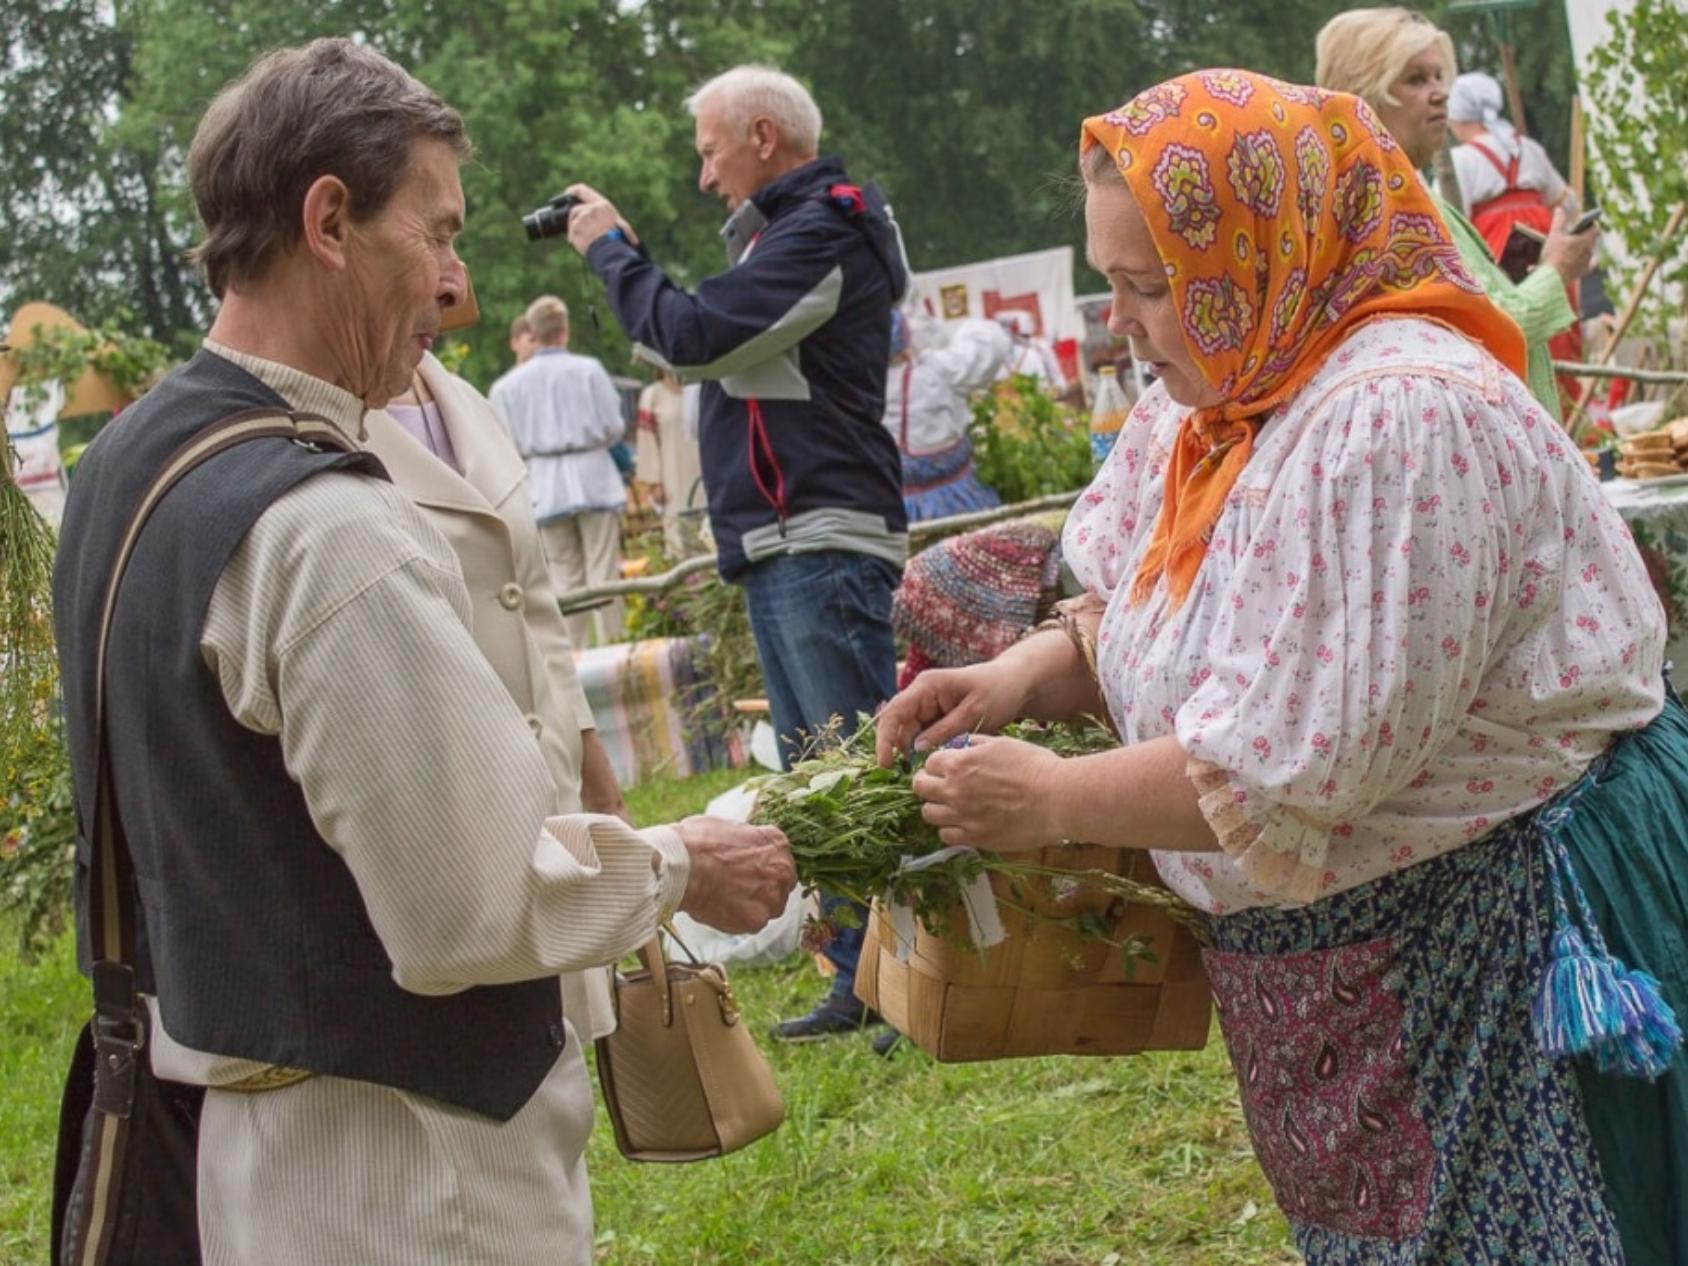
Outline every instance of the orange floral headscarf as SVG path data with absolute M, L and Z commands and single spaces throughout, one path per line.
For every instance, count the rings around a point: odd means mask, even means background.
M 1080 155 L 1103 145 L 1141 208 L 1168 277 L 1186 345 L 1222 404 L 1194 411 L 1182 426 L 1168 466 L 1164 504 L 1132 589 L 1133 600 L 1144 601 L 1164 573 L 1174 607 L 1188 597 L 1227 496 L 1250 458 L 1255 434 L 1270 411 L 1294 395 L 1359 324 L 1384 314 L 1416 315 L 1444 323 L 1475 339 L 1517 374 L 1525 368 L 1525 344 L 1517 325 L 1490 303 L 1467 269 L 1411 163 L 1368 105 L 1355 96 L 1287 83 L 1248 71 L 1223 69 L 1190 73 L 1149 88 L 1113 112 L 1084 120 Z

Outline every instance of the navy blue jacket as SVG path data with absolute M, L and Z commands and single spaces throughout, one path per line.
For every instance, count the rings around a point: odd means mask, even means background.
M 882 518 L 887 532 L 906 531 L 898 450 L 882 422 L 892 306 L 906 289 L 907 273 L 894 223 L 875 193 L 849 185 L 840 159 L 821 158 L 769 182 L 738 209 L 723 231 L 733 265 L 687 294 L 642 252 L 614 235 L 595 242 L 585 258 L 606 285 L 609 304 L 643 353 L 690 379 L 703 379 L 699 419 L 702 470 L 722 575 L 730 579 L 749 565 L 741 539 L 746 532 L 823 508 L 840 507 Z

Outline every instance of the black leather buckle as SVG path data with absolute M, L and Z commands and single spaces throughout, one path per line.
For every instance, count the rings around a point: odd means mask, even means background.
M 133 969 L 123 964 L 97 961 L 92 968 L 95 1002 L 92 1032 L 95 1060 L 94 1105 L 101 1113 L 127 1120 L 132 1114 L 136 1090 L 137 1062 L 146 1044 L 147 1024 L 135 987 Z

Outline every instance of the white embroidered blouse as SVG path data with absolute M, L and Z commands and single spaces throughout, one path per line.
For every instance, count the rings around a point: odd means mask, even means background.
M 1127 593 L 1162 502 L 1165 459 L 1185 410 L 1156 385 L 1138 403 L 1105 465 L 1068 517 L 1064 554 L 1083 584 L 1108 602 L 1098 638 L 1101 687 L 1126 743 L 1174 734 L 1190 757 L 1190 773 L 1223 851 L 1155 854 L 1162 877 L 1187 900 L 1213 913 L 1312 901 L 1452 850 L 1539 804 L 1576 779 L 1616 732 L 1642 727 L 1661 710 L 1665 616 L 1626 528 L 1573 445 L 1517 379 L 1463 335 L 1421 319 L 1374 320 L 1351 335 L 1306 387 L 1261 429 L 1252 457 L 1223 509 L 1195 587 L 1181 609 L 1168 611 L 1165 582 L 1140 606 Z

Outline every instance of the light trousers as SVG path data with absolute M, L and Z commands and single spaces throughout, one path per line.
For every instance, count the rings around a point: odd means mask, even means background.
M 619 511 L 585 511 L 540 523 L 540 530 L 552 583 L 558 597 L 565 599 L 576 590 L 619 580 L 620 515 Z M 624 621 L 624 604 L 619 598 L 592 610 L 564 616 L 570 642 L 575 649 L 605 644 L 622 636 Z

